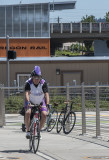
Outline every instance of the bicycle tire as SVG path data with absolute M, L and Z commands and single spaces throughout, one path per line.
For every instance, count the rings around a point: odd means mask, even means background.
M 75 112 L 71 111 L 67 114 L 67 115 L 65 119 L 64 118 L 63 127 L 63 131 L 65 134 L 69 134 L 73 129 L 75 125 L 76 121 L 76 116 Z
M 34 129 L 33 133 L 34 131 L 33 136 L 33 149 L 34 153 L 36 153 L 38 149 L 40 140 L 40 121 L 37 121 L 34 125 Z
M 33 121 L 31 121 L 30 129 L 30 133 L 29 146 L 29 150 L 31 151 L 33 147 Z
M 30 135 L 29 144 L 29 150 L 31 151 L 33 146 L 32 142 L 33 143 L 32 135 Z
M 61 112 L 58 119 L 57 124 L 57 125 L 56 129 L 57 133 L 61 133 L 60 132 L 62 129 L 64 117 L 64 111 L 61 111 Z
M 51 116 L 49 118 L 47 129 L 48 132 L 51 132 L 54 128 L 56 124 L 58 116 L 58 112 L 57 111 L 53 111 L 51 114 Z

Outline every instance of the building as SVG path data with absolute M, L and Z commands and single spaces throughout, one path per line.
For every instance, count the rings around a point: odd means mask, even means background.
M 33 0 L 30 2 L 27 0 L 19 1 L 17 0 L 13 1 L 11 0 L 13 3 L 6 1 L 1 2 L 0 9 L 0 37 L 0 57 L 6 57 L 6 36 L 8 35 L 10 40 L 9 41 L 9 50 L 15 50 L 17 54 L 17 57 L 41 57 L 50 56 L 50 31 L 49 14 L 51 10 L 56 10 L 69 9 L 73 9 L 75 6 L 75 1 L 65 2 L 46 2 L 40 1 L 39 4 L 37 0 Z
M 72 86 L 76 82 L 75 84 L 80 85 L 83 81 L 86 84 L 95 84 L 98 80 L 100 84 L 109 84 L 109 57 L 102 56 L 98 57 L 99 56 L 91 57 L 50 57 L 50 34 L 49 15 L 49 11 L 54 10 L 71 9 L 75 8 L 75 1 L 63 2 L 57 2 L 53 3 L 53 1 L 45 3 L 43 0 L 31 0 L 31 2 L 28 0 L 20 0 L 22 1 L 14 0 L 4 0 L 6 1 L 1 0 L 0 7 L 0 84 L 4 84 L 6 86 L 23 86 L 25 81 L 29 76 L 35 65 L 40 65 L 42 72 L 43 77 L 46 79 L 50 86 L 56 86 L 65 85 L 68 81 Z M 7 35 L 9 36 L 9 50 L 13 50 L 16 51 L 17 57 L 16 59 L 7 60 L 7 51 L 8 47 L 6 39 Z M 98 46 L 95 51 L 98 52 L 99 46 L 97 40 L 96 43 Z M 108 56 L 108 52 L 106 49 L 105 52 Z M 100 53 L 104 51 L 100 49 Z M 101 46 L 104 42 L 102 40 Z
M 103 57 L 99 56 L 101 57 L 34 57 L 34 60 L 32 57 L 28 59 L 29 58 L 22 58 L 20 57 L 15 60 L 10 60 L 10 86 L 15 86 L 13 85 L 22 86 L 24 85 L 24 81 L 30 76 L 30 73 L 33 69 L 35 65 L 39 65 L 41 68 L 43 77 L 46 79 L 50 86 L 58 86 L 65 85 L 68 81 L 72 86 L 75 79 L 76 80 L 76 84 L 79 85 L 83 82 L 86 84 L 91 85 L 95 85 L 96 82 L 99 82 L 101 84 L 109 84 L 109 57 Z M 6 58 L 0 58 L 0 83 L 5 84 L 6 82 Z
M 26 65 L 28 63 L 27 67 L 35 58 L 35 64 L 37 64 L 37 60 L 36 57 L 50 57 L 50 30 L 49 15 L 50 11 L 54 10 L 73 9 L 75 8 L 75 1 L 71 1 L 57 2 L 51 1 L 51 0 L 45 3 L 45 1 L 41 0 L 42 1 L 36 0 L 31 0 L 31 2 L 28 0 L 12 0 L 8 1 L 8 0 L 5 1 L 1 0 L 0 9 L 0 59 L 1 63 L 0 66 L 1 71 L 0 72 L 0 83 L 4 83 L 4 85 L 12 86 L 13 84 L 9 83 L 16 80 L 19 87 L 19 81 L 16 74 L 18 73 L 24 75 L 20 77 L 26 76 L 23 73 L 27 74 L 31 72 L 31 71 L 34 67 L 34 65 L 33 64 L 31 68 L 30 65 L 28 71 Z M 12 61 L 7 59 L 7 50 L 14 51 L 16 51 L 16 55 L 17 57 L 16 59 Z M 11 69 L 11 65 L 14 61 L 15 66 L 12 67 L 13 69 Z M 20 64 L 20 66 L 22 66 L 20 70 L 18 69 Z M 21 64 L 23 59 L 23 67 Z M 14 74 L 12 70 L 16 68 L 14 72 Z M 22 80 L 22 83 L 24 83 L 24 80 Z M 9 71 L 9 67 L 10 65 L 10 69 Z

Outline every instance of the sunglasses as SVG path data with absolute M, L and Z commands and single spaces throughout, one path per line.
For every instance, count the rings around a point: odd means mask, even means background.
M 33 77 L 34 79 L 39 80 L 41 78 L 39 77 Z

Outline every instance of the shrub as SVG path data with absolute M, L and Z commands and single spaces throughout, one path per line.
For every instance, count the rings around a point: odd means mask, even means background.
M 5 98 L 5 107 L 6 113 L 19 113 L 19 111 L 24 105 L 24 101 L 23 97 L 19 96 L 11 96 L 7 98 Z

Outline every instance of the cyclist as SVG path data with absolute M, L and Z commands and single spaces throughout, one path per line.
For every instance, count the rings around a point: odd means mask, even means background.
M 43 127 L 46 121 L 47 111 L 48 106 L 49 108 L 49 98 L 48 87 L 46 81 L 43 79 L 42 79 L 40 67 L 39 66 L 35 66 L 34 70 L 31 73 L 31 78 L 30 78 L 26 81 L 25 88 L 25 117 L 26 133 L 26 138 L 29 139 L 30 137 L 30 125 L 31 109 L 32 109 L 31 104 L 40 104 L 42 101 L 41 110 L 41 115 L 40 130 Z

